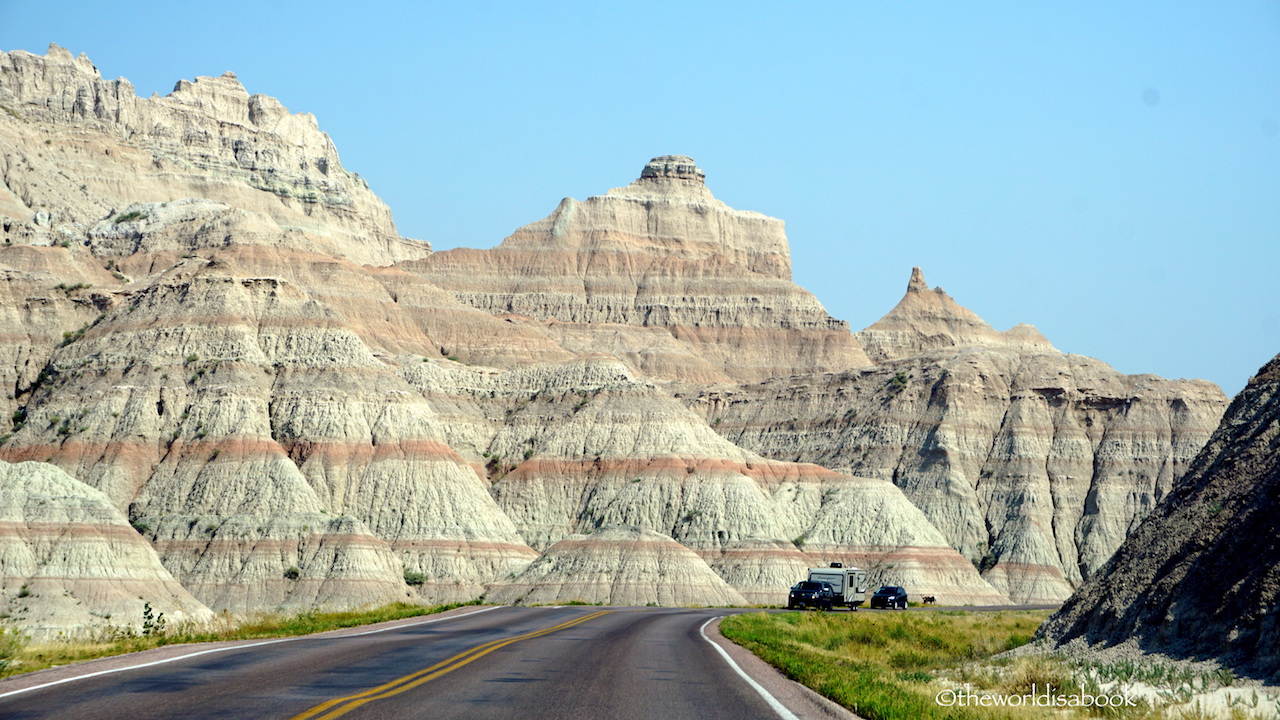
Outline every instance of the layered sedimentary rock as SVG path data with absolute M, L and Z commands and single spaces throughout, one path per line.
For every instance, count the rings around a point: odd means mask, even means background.
M 657 387 L 631 378 L 620 365 L 611 380 L 596 387 L 579 385 L 589 392 L 571 407 L 554 391 L 521 409 L 495 438 L 492 447 L 523 453 L 524 460 L 497 479 L 491 490 L 500 506 L 534 548 L 545 548 L 568 536 L 612 525 L 634 526 L 669 536 L 700 555 L 753 602 L 777 602 L 809 565 L 837 560 L 870 567 L 874 581 L 898 580 L 955 603 L 1003 603 L 1004 597 L 981 579 L 971 564 L 948 546 L 945 539 L 891 482 L 842 475 L 815 465 L 769 461 L 731 444 Z
M 38 247 L 22 244 L 0 246 L 0 389 L 0 418 L 12 418 L 14 424 L 21 424 L 23 397 L 41 376 L 54 349 L 68 337 L 92 323 L 113 301 L 112 293 L 94 287 L 115 282 L 109 273 L 89 255 L 61 247 Z M 0 437 L 9 433 L 9 427 L 4 427 Z
M 138 98 L 126 79 L 104 80 L 90 61 L 53 44 L 44 57 L 19 50 L 0 54 L 0 231 L 4 244 L 0 266 L 0 386 L 13 389 L 0 395 L 0 407 L 7 417 L 21 406 L 15 400 L 37 377 L 63 335 L 88 325 L 133 276 L 152 272 L 196 248 L 250 242 L 291 245 L 361 262 L 385 263 L 429 254 L 429 245 L 398 236 L 389 211 L 358 177 L 343 169 L 333 144 L 308 114 L 290 114 L 275 98 L 248 94 L 233 75 L 180 82 L 168 97 Z M 174 229 L 177 214 L 186 223 L 166 241 L 172 256 L 126 267 L 121 259 L 135 240 L 160 223 Z M 95 252 L 80 249 L 88 242 Z
M 310 116 L 289 115 L 276 100 L 247 93 L 231 75 L 181 83 L 167 98 L 136 99 L 126 81 L 103 81 L 91 64 L 55 47 L 46 58 L 19 52 L 0 54 L 0 230 L 0 381 L 8 427 L 0 436 L 0 458 L 51 462 L 93 488 L 146 534 L 168 571 L 205 605 L 234 612 L 470 599 L 483 594 L 598 601 L 603 595 L 569 598 L 553 566 L 575 555 L 643 590 L 610 601 L 777 604 L 807 567 L 837 561 L 869 567 L 872 579 L 959 604 L 1056 599 L 1108 556 L 1127 527 L 1169 487 L 1215 421 L 1222 400 L 1210 386 L 1117 375 L 1100 362 L 1058 353 L 1028 325 L 1000 334 L 916 275 L 900 307 L 856 337 L 790 278 L 789 250 L 780 220 L 729 208 L 712 196 L 691 158 L 655 157 L 635 183 L 583 201 L 566 200 L 550 217 L 520 229 L 495 249 L 439 252 L 397 236 L 386 208 L 349 172 Z M 653 558 L 717 575 L 734 594 L 686 601 L 666 580 L 652 581 Z
M 39 639 L 76 634 L 105 625 L 142 630 L 148 603 L 153 623 L 162 613 L 166 623 L 205 619 L 212 614 L 166 571 L 152 547 L 102 493 L 79 482 L 54 466 L 38 463 L 11 464 L 0 460 L 0 591 L 5 616 Z
M 816 561 L 792 540 L 748 538 L 717 547 L 701 550 L 700 555 L 718 575 L 725 580 L 752 605 L 777 605 L 784 602 L 786 589 L 807 576 L 808 570 Z M 828 564 L 827 560 L 819 559 L 819 563 Z M 957 588 L 944 586 L 945 591 Z M 981 592 L 988 591 L 979 585 Z M 972 576 L 965 579 L 972 581 Z
M 666 535 L 636 527 L 603 527 L 590 535 L 571 535 L 554 544 L 526 569 L 514 577 L 495 584 L 486 599 L 493 602 L 515 604 L 553 604 L 571 602 L 618 605 L 707 606 L 746 605 L 746 600 L 720 577 L 695 553 Z
M 1226 403 L 1218 387 L 1203 381 L 1169 381 L 1151 375 L 1125 376 L 1094 359 L 1057 352 L 1028 325 L 1000 334 L 938 290 L 930 290 L 917 268 L 901 304 L 860 336 L 880 366 L 856 371 L 790 377 L 750 386 L 703 391 L 685 399 L 731 441 L 772 458 L 814 462 L 841 472 L 889 480 L 898 485 L 955 547 L 977 564 L 989 582 L 1021 602 L 1061 602 L 1078 582 L 1101 566 L 1133 527 L 1159 502 L 1205 441 Z
M 419 596 L 435 601 L 475 598 L 488 580 L 524 565 L 535 555 L 497 508 L 473 466 L 449 446 L 428 402 L 401 375 L 402 363 L 381 361 L 350 321 L 316 296 L 335 291 L 315 282 L 305 261 L 323 265 L 329 280 L 347 272 L 369 292 L 386 291 L 366 270 L 332 260 L 293 254 L 262 257 L 253 246 L 180 262 L 105 314 L 78 338 L 55 350 L 42 383 L 31 391 L 23 426 L 5 445 L 6 456 L 56 462 L 103 490 L 136 519 L 153 527 L 158 551 L 179 578 L 211 606 L 239 610 L 310 605 L 314 601 L 352 605 L 405 598 L 404 570 L 426 575 Z M 278 274 L 267 278 L 248 274 L 266 265 Z M 202 551 L 207 545 L 225 556 L 221 561 Z M 358 316 L 361 306 L 347 301 L 346 312 Z M 361 325 L 359 330 L 376 337 L 378 328 Z M 421 355 L 412 356 L 410 369 L 424 364 Z M 301 578 L 285 577 L 292 567 Z M 415 342 L 401 333 L 399 343 Z
M 1280 500 L 1280 359 L 1279 355 L 1264 366 L 1232 402 L 1215 433 L 1182 478 L 1094 577 L 1085 582 L 1064 606 L 1041 627 L 1037 635 L 1061 642 L 1079 639 L 1106 646 L 1133 640 L 1144 650 L 1200 659 L 1213 658 L 1274 682 L 1280 678 Z
M 447 430 L 401 371 L 456 352 L 498 362 L 536 362 L 573 357 L 546 337 L 460 305 L 452 296 L 403 271 L 359 265 L 424 256 L 429 246 L 397 237 L 388 211 L 358 178 L 341 169 L 332 145 L 309 116 L 290 116 L 273 98 L 247 95 L 232 76 L 184 82 L 167 98 L 132 98 L 126 81 L 103 82 L 92 65 L 55 47 L 46 58 L 15 51 L 0 56 L 0 132 L 7 141 L 2 199 L 5 333 L 0 338 L 6 429 L 0 447 L 7 458 L 50 460 L 97 488 L 141 525 L 175 575 L 213 608 L 239 611 L 348 606 L 412 598 L 430 601 L 474 599 L 488 583 L 536 557 L 490 499 L 476 457 L 463 459 L 442 439 Z M 424 579 L 409 589 L 406 572 Z
M 82 236 L 84 225 L 138 211 L 124 209 L 135 202 L 155 203 L 193 197 L 224 202 L 243 210 L 264 213 L 281 228 L 290 228 L 327 253 L 377 265 L 427 255 L 430 246 L 398 236 L 389 211 L 360 178 L 342 168 L 334 145 L 310 114 L 290 114 L 275 97 L 248 94 L 233 73 L 179 82 L 167 97 L 138 98 L 127 79 L 104 80 L 89 59 L 52 44 L 44 57 L 19 50 L 0 53 L 0 172 L 0 215 L 7 216 L 5 233 L 17 241 L 48 244 Z
M 452 291 L 462 303 L 490 312 L 538 321 L 565 348 L 580 352 L 603 350 L 621 358 L 639 372 L 658 379 L 706 382 L 761 379 L 805 368 L 840 369 L 871 364 L 843 322 L 831 318 L 815 297 L 791 282 L 789 248 L 782 221 L 753 212 L 734 210 L 715 198 L 705 184 L 703 172 L 686 156 L 661 156 L 649 161 L 635 182 L 581 202 L 567 197 L 549 217 L 521 228 L 492 250 L 451 249 L 407 266 L 429 275 L 432 282 Z

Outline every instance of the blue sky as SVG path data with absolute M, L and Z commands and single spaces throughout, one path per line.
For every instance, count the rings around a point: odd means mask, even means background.
M 1210 379 L 1232 395 L 1280 346 L 1280 2 L 845 3 L 631 3 L 223 3 L 192 8 L 170 3 L 0 2 L 0 49 L 43 52 L 50 41 L 89 55 L 106 77 L 126 76 L 143 95 L 169 92 L 177 79 L 235 71 L 249 91 L 277 96 L 290 110 L 312 112 L 336 142 L 346 168 L 359 172 L 392 208 L 402 234 L 431 241 L 437 248 L 494 246 L 513 229 L 549 214 L 563 196 L 586 197 L 633 180 L 647 159 L 658 154 L 692 154 L 718 197 L 733 206 L 786 220 L 796 279 L 856 330 L 873 322 L 900 298 L 913 265 L 1000 330 L 1022 321 L 1035 324 L 1062 350 L 1101 358 L 1123 372 Z

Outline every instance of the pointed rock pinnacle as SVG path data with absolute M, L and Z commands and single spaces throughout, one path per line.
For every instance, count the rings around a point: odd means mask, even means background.
M 907 291 L 908 293 L 915 292 L 924 292 L 930 290 L 926 282 L 920 267 L 917 266 L 913 268 Z

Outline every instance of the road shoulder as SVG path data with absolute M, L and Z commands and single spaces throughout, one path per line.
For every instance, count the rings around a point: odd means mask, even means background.
M 788 709 L 802 720 L 864 720 L 858 716 L 807 687 L 786 677 L 779 671 L 744 648 L 723 637 L 719 631 L 720 617 L 706 627 L 706 636 L 714 643 L 725 651 L 749 676 L 763 687 Z

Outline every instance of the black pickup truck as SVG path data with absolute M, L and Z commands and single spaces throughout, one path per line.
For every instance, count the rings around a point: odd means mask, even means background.
M 811 607 L 830 611 L 835 603 L 836 595 L 834 589 L 829 583 L 812 581 L 801 581 L 791 588 L 787 605 L 788 609 Z

